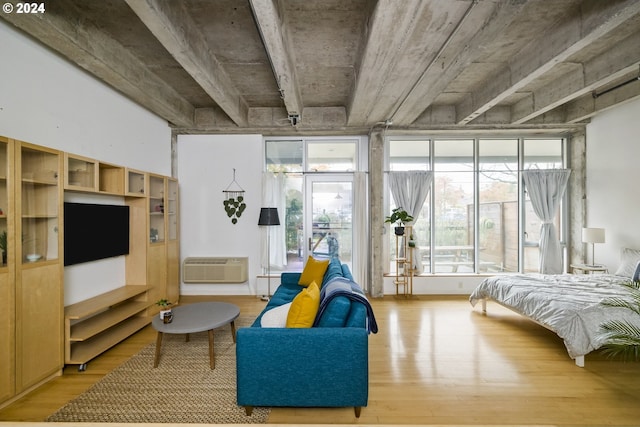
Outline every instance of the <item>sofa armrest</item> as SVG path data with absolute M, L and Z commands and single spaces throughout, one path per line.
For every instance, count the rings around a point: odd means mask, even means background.
M 301 272 L 285 272 L 281 273 L 281 283 L 284 284 L 293 284 L 297 285 L 301 276 Z
M 242 328 L 237 331 L 236 351 L 237 359 L 237 400 L 239 405 L 248 406 L 339 407 L 353 406 L 357 407 L 366 406 L 368 399 L 368 335 L 364 328 Z

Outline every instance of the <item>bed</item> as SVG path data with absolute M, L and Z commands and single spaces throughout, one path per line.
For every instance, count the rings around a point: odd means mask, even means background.
M 478 302 L 482 302 L 482 310 L 486 313 L 486 300 L 492 300 L 534 321 L 556 333 L 564 342 L 569 355 L 579 367 L 584 367 L 584 356 L 605 344 L 600 325 L 605 321 L 618 319 L 640 324 L 640 317 L 628 309 L 604 306 L 600 303 L 605 299 L 612 297 L 629 298 L 629 288 L 622 284 L 631 280 L 627 275 L 619 275 L 617 271 L 615 275 L 611 274 L 576 275 L 572 274 L 555 275 L 527 274 L 499 275 L 484 279 L 470 296 L 470 303 L 475 307 Z

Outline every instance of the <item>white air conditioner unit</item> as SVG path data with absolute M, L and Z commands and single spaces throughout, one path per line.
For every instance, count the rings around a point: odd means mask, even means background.
M 183 283 L 241 283 L 247 281 L 248 277 L 248 257 L 187 257 L 183 263 Z

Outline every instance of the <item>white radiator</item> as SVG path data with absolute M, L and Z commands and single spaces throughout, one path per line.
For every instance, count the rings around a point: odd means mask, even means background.
M 247 281 L 248 277 L 248 257 L 187 257 L 183 263 L 183 283 L 241 283 Z

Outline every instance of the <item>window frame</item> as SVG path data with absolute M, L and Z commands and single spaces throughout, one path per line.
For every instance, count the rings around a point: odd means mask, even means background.
M 438 173 L 435 169 L 435 141 L 458 140 L 473 140 L 473 187 L 474 191 L 473 198 L 474 202 L 473 213 L 473 272 L 464 272 L 468 274 L 475 274 L 480 273 L 479 235 L 480 231 L 479 221 L 480 201 L 480 145 L 482 140 L 517 140 L 517 190 L 518 222 L 517 226 L 518 234 L 518 272 L 525 272 L 525 247 L 539 247 L 538 243 L 528 243 L 525 239 L 525 187 L 523 182 L 522 173 L 525 169 L 525 144 L 534 144 L 536 140 L 557 140 L 560 145 L 560 163 L 559 168 L 567 168 L 569 164 L 569 137 L 564 134 L 532 135 L 524 133 L 499 135 L 428 135 L 412 136 L 386 135 L 384 139 L 384 201 L 385 217 L 389 213 L 392 202 L 388 182 L 388 172 L 394 170 L 390 154 L 392 141 L 406 141 L 410 140 L 423 141 L 429 145 L 428 151 L 429 155 L 426 169 L 434 172 L 434 178 L 429 196 L 425 204 L 429 202 L 430 218 L 430 250 L 435 246 L 436 223 L 435 218 L 435 197 L 434 190 Z M 558 235 L 563 251 L 563 264 L 566 271 L 567 264 L 567 239 L 569 227 L 569 198 L 570 186 L 563 197 L 558 215 L 559 219 Z M 429 271 L 423 275 L 445 275 L 461 273 L 435 273 L 435 261 L 430 257 L 430 266 L 424 270 Z M 390 260 L 390 242 L 385 241 L 385 257 Z M 388 273 L 392 271 L 390 261 Z

